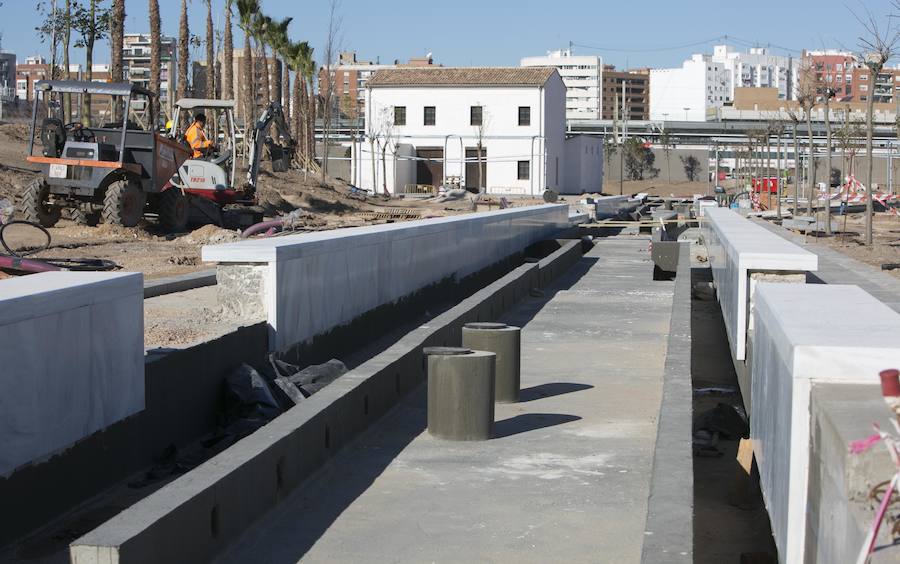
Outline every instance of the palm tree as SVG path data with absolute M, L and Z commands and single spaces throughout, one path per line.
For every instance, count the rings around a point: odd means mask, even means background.
M 111 80 L 114 82 L 120 82 L 124 80 L 123 56 L 124 42 L 125 0 L 113 0 L 112 10 L 110 16 L 110 38 L 111 60 L 110 70 L 111 74 Z M 117 122 L 121 121 L 123 108 L 120 100 L 116 100 L 114 106 L 114 115 Z
M 282 93 L 283 87 L 281 74 L 278 61 L 280 55 L 283 60 L 283 53 L 286 46 L 290 44 L 290 41 L 287 30 L 293 18 L 289 17 L 277 22 L 271 21 L 267 27 L 265 37 L 267 43 L 272 47 L 273 53 L 273 57 L 272 90 L 270 94 L 271 100 L 276 101 L 283 106 Z
M 150 34 L 151 51 L 150 66 L 150 81 L 149 86 L 150 90 L 157 94 L 152 100 L 153 108 L 152 113 L 159 121 L 160 113 L 160 101 L 159 97 L 161 88 L 161 26 L 158 0 L 149 0 Z M 154 128 L 158 126 L 158 123 L 153 124 Z
M 63 41 L 64 75 L 67 79 L 71 80 L 70 50 L 72 27 L 72 7 L 71 0 L 66 0 L 65 5 L 65 15 Z M 72 120 L 71 94 L 63 94 L 63 100 L 64 121 L 69 124 Z
M 207 9 L 206 30 L 206 57 L 207 61 L 206 88 L 206 97 L 211 99 L 215 98 L 215 43 L 213 21 L 212 15 L 211 0 L 206 0 Z
M 233 39 L 231 22 L 233 5 L 233 0 L 226 0 L 223 45 L 223 65 L 221 83 L 221 91 L 222 99 L 229 100 L 234 99 L 233 82 Z
M 314 49 L 310 48 L 308 54 L 304 62 L 304 81 L 302 87 L 302 93 L 306 103 L 305 116 L 305 141 L 307 153 L 306 157 L 309 164 L 314 163 L 316 154 L 315 143 L 315 132 L 316 100 L 313 88 L 313 79 L 316 69 L 316 65 L 313 53 Z
M 292 100 L 289 105 L 293 106 L 293 119 L 291 123 L 294 135 L 298 142 L 298 159 L 305 168 L 308 161 L 308 154 L 307 137 L 305 133 L 305 113 L 304 108 L 305 74 L 312 51 L 307 41 L 297 43 L 291 43 L 284 48 L 283 56 L 287 65 L 295 74 L 292 92 Z
M 179 27 L 178 52 L 178 69 L 176 101 L 183 98 L 187 95 L 189 59 L 190 33 L 188 19 L 187 0 L 182 0 Z
M 273 20 L 270 17 L 257 12 L 251 22 L 251 34 L 256 42 L 258 55 L 262 58 L 262 83 L 260 87 L 264 97 L 263 105 L 265 105 L 272 97 L 269 75 L 270 70 L 268 61 L 266 41 L 267 31 L 273 24 Z
M 239 16 L 239 26 L 244 35 L 244 51 L 242 64 L 243 68 L 243 77 L 241 81 L 241 94 L 245 126 L 248 126 L 255 119 L 256 93 L 252 59 L 251 38 L 255 18 L 259 11 L 259 0 L 236 0 Z

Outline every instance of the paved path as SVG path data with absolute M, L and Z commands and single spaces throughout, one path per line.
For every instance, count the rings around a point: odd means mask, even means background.
M 436 441 L 426 434 L 424 389 L 406 400 L 237 541 L 221 562 L 560 562 L 640 562 L 674 282 L 654 282 L 646 239 L 604 239 L 542 298 L 529 298 L 503 320 L 523 327 L 523 402 L 497 406 L 495 440 L 473 444 Z
M 864 263 L 826 246 L 813 243 L 808 243 L 803 235 L 798 235 L 768 221 L 757 220 L 759 224 L 780 236 L 797 244 L 819 257 L 819 267 L 815 275 L 818 279 L 827 284 L 844 284 L 857 285 L 896 311 L 900 312 L 900 280 L 870 265 Z

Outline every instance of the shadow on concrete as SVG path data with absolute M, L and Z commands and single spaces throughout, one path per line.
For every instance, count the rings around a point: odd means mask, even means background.
M 578 416 L 562 414 L 534 413 L 528 413 L 515 416 L 495 423 L 493 438 L 498 439 L 545 428 L 580 420 L 582 418 Z
M 542 310 L 545 305 L 553 299 L 558 292 L 569 290 L 600 260 L 595 257 L 583 256 L 578 262 L 542 291 L 540 295 L 528 297 L 516 304 L 512 312 L 505 314 L 499 321 L 518 327 L 524 327 Z
M 294 564 L 301 560 L 344 511 L 360 497 L 411 442 L 426 429 L 426 387 L 423 385 L 389 413 L 378 423 L 362 434 L 298 488 L 275 511 L 277 526 L 265 529 L 251 528 L 243 534 L 257 540 L 256 546 L 266 547 L 263 551 L 251 554 L 226 551 L 215 561 L 223 563 L 265 562 L 269 564 Z M 271 524 L 272 519 L 263 519 Z
M 520 390 L 520 403 L 534 401 L 545 398 L 582 391 L 593 388 L 593 386 L 586 384 L 558 382 L 559 383 L 551 383 L 543 384 Z

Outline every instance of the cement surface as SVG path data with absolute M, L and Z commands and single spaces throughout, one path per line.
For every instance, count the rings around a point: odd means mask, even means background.
M 523 328 L 523 402 L 496 406 L 495 439 L 486 442 L 456 443 L 435 440 L 425 432 L 425 389 L 413 394 L 238 540 L 219 561 L 229 562 L 638 562 L 641 556 L 674 282 L 653 280 L 646 238 L 625 240 L 603 240 L 540 298 L 529 298 L 501 321 Z

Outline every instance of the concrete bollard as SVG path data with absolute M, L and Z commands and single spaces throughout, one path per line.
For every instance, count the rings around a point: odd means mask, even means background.
M 461 441 L 486 440 L 491 438 L 494 420 L 494 375 L 496 354 L 489 352 L 447 347 L 430 347 L 423 350 L 428 359 L 427 418 L 428 432 L 439 439 Z
M 519 400 L 520 385 L 521 333 L 520 328 L 500 323 L 467 323 L 462 330 L 462 346 L 471 349 L 496 353 L 495 381 L 495 401 L 502 403 L 513 403 Z

